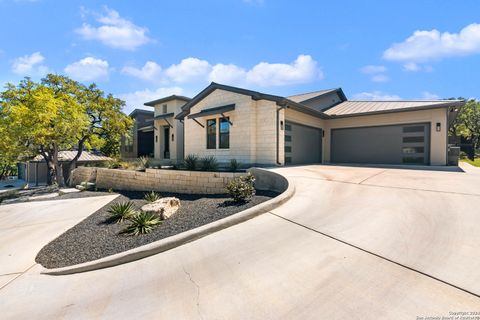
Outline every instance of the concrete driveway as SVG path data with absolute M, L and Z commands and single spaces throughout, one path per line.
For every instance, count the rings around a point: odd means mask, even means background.
M 85 318 L 112 319 L 116 318 L 209 319 L 406 319 L 449 316 L 451 312 L 480 311 L 480 233 L 480 172 L 469 168 L 467 173 L 331 166 L 306 166 L 275 169 L 295 182 L 297 192 L 292 199 L 272 212 L 169 251 L 138 261 L 108 269 L 66 276 L 40 276 L 41 267 L 36 265 L 0 290 L 0 307 L 3 319 L 35 318 Z

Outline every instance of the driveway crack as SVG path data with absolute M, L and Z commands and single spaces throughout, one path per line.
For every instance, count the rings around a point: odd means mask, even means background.
M 200 319 L 203 319 L 200 308 L 200 287 L 193 279 L 190 273 L 186 270 L 184 266 L 182 264 L 182 268 L 186 276 L 187 275 L 189 279 L 189 280 L 196 288 L 196 292 L 197 292 L 196 296 L 196 300 L 197 312 Z

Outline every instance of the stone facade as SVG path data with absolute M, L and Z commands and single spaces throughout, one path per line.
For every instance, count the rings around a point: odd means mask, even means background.
M 85 167 L 78 167 L 72 173 L 71 185 L 77 185 L 84 181 L 88 181 L 88 177 L 92 176 L 92 172 L 96 170 L 96 186 L 101 189 L 125 190 L 146 191 L 172 192 L 194 194 L 212 194 L 225 193 L 225 187 L 227 183 L 236 177 L 244 175 L 246 173 L 212 172 L 186 171 L 180 170 L 146 169 L 145 172 L 130 170 L 99 168 Z
M 235 104 L 235 110 L 223 114 L 233 123 L 230 127 L 230 145 L 228 149 L 219 149 L 217 140 L 217 149 L 206 149 L 206 122 L 210 119 L 220 119 L 221 115 L 208 116 L 195 119 L 205 127 L 201 126 L 192 119 L 185 118 L 185 155 L 196 154 L 202 157 L 207 156 L 215 156 L 220 163 L 227 164 L 232 158 L 245 165 L 277 165 L 276 133 L 277 127 L 276 113 L 278 107 L 275 102 L 264 100 L 255 101 L 250 96 L 217 89 L 191 108 L 190 115 L 204 110 L 231 104 Z M 279 122 L 284 120 L 284 109 L 279 111 Z M 279 161 L 283 165 L 283 148 L 280 149 Z M 281 147 L 283 144 L 283 131 L 280 131 L 279 138 Z M 218 136 L 218 124 L 217 126 L 217 138 Z

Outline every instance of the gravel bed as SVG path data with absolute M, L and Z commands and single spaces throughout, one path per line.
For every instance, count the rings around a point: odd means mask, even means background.
M 36 258 L 36 262 L 47 268 L 56 268 L 68 266 L 95 260 L 141 246 L 212 222 L 239 212 L 268 200 L 279 194 L 275 192 L 265 191 L 258 191 L 249 203 L 236 204 L 226 195 L 197 195 L 168 193 L 162 192 L 161 197 L 178 197 L 182 203 L 176 214 L 169 219 L 165 220 L 149 234 L 136 236 L 131 236 L 120 233 L 129 223 L 109 223 L 107 209 L 115 202 L 132 201 L 138 210 L 147 202 L 143 199 L 145 192 L 138 192 L 124 191 L 117 198 L 85 219 L 75 226 L 64 233 L 41 249 Z M 112 194 L 105 192 L 89 192 L 85 191 L 78 194 L 85 196 Z M 73 198 L 76 194 L 65 195 Z

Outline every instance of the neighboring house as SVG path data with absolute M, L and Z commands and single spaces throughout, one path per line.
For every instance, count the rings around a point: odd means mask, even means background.
M 145 103 L 146 106 L 154 107 L 154 138 L 151 139 L 154 141 L 154 159 L 166 164 L 182 162 L 184 157 L 184 130 L 183 121 L 176 119 L 176 116 L 182 112 L 182 107 L 191 99 L 187 97 L 175 95 L 172 95 L 167 97 Z
M 47 165 L 44 159 L 41 155 L 37 155 L 32 160 L 18 163 L 18 178 L 21 179 L 30 184 L 37 185 L 42 185 L 47 183 L 48 170 Z M 77 166 L 86 166 L 84 165 L 94 166 L 101 165 L 108 161 L 113 160 L 110 158 L 105 156 L 100 153 L 83 151 L 77 162 Z M 58 155 L 59 161 L 64 163 L 69 162 L 77 155 L 77 150 L 71 151 L 60 151 Z M 65 171 L 67 168 L 63 167 Z
M 412 101 L 348 101 L 341 88 L 284 97 L 213 83 L 192 99 L 177 99 L 172 109 L 160 110 L 163 104 L 175 99 L 170 97 L 147 103 L 155 106 L 156 128 L 158 119 L 168 119 L 161 129 L 160 134 L 168 132 L 164 128 L 177 126 L 177 137 L 182 121 L 184 126 L 184 152 L 176 154 L 175 160 L 182 159 L 183 155 L 214 156 L 223 164 L 233 159 L 247 165 L 258 165 L 262 166 L 319 163 L 413 164 L 447 165 L 448 129 L 464 101 L 456 100 Z M 161 137 L 158 151 L 156 138 L 155 157 L 166 157 Z M 182 102 L 181 112 L 177 112 Z M 177 152 L 181 149 L 177 143 Z
M 130 132 L 122 137 L 121 142 L 120 154 L 122 159 L 135 159 L 144 156 L 149 157 L 153 157 L 154 151 L 154 129 L 153 124 L 154 112 L 146 110 L 136 109 L 129 115 L 134 121 L 132 128 Z

